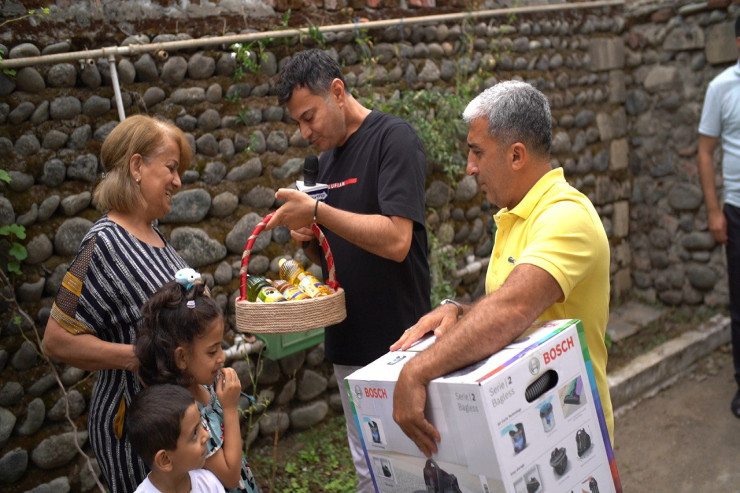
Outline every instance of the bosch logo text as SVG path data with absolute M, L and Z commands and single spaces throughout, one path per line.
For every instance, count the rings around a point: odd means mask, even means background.
M 560 356 L 575 346 L 572 336 L 567 339 L 561 342 L 554 346 L 554 347 L 543 353 L 543 358 L 545 365 L 546 365 L 553 361 Z
M 371 398 L 384 399 L 388 398 L 386 390 L 382 388 L 369 388 L 365 387 L 364 390 L 365 397 Z

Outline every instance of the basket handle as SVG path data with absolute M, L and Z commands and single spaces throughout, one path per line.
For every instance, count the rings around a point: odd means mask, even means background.
M 244 301 L 247 297 L 247 287 L 246 283 L 249 257 L 255 241 L 272 217 L 274 213 L 269 213 L 257 224 L 247 240 L 242 257 L 240 273 L 240 296 L 236 301 Z M 311 228 L 320 245 L 327 263 L 329 278 L 326 282 L 327 285 L 336 291 L 340 287 L 336 279 L 336 274 L 333 256 L 326 238 L 319 226 L 315 223 L 312 223 Z

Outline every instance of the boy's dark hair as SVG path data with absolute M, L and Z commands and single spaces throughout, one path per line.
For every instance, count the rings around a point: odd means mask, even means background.
M 128 438 L 133 448 L 141 457 L 148 467 L 152 467 L 155 455 L 161 450 L 175 450 L 181 431 L 181 421 L 188 408 L 195 402 L 191 393 L 183 387 L 176 385 L 165 384 L 152 386 L 146 388 L 134 396 L 126 413 L 126 428 Z
M 739 37 L 740 37 L 740 16 L 738 16 L 735 20 L 734 27 L 736 38 Z
M 295 54 L 281 71 L 280 78 L 276 90 L 279 104 L 283 105 L 289 101 L 295 89 L 305 87 L 313 94 L 320 95 L 328 94 L 333 79 L 339 79 L 346 86 L 341 68 L 338 63 L 325 52 L 319 49 L 312 49 Z
M 178 368 L 175 361 L 175 351 L 178 346 L 188 346 L 210 326 L 213 322 L 222 317 L 220 309 L 212 298 L 207 294 L 206 287 L 202 284 L 195 284 L 189 290 L 172 280 L 160 287 L 142 307 L 143 317 L 138 328 L 135 349 L 135 353 L 140 362 L 139 375 L 146 385 L 169 383 L 188 387 L 192 382 L 192 377 Z

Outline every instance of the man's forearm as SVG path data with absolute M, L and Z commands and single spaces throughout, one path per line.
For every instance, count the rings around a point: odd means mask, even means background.
M 72 335 L 60 326 L 54 319 L 50 318 L 47 325 L 42 346 L 44 353 L 54 359 L 86 371 L 92 371 L 112 369 L 121 369 L 131 371 L 138 370 L 139 362 L 135 355 L 133 345 L 103 341 L 93 334 L 84 334 Z
M 495 353 L 508 344 L 526 330 L 529 325 L 525 318 L 516 323 L 513 317 L 497 315 L 494 302 L 485 298 L 468 310 L 463 318 L 427 349 L 410 360 L 404 368 L 415 381 L 425 384 L 434 379 L 481 360 Z
M 321 205 L 317 212 L 317 222 L 329 229 L 351 243 L 373 254 L 398 262 L 403 261 L 408 253 L 410 247 L 413 230 L 413 222 L 409 219 L 398 217 L 390 217 L 377 214 L 365 215 L 353 213 L 328 206 Z
M 707 159 L 707 158 L 700 155 L 699 158 L 699 174 L 706 207 L 709 213 L 719 210 L 719 202 L 717 197 L 714 172 L 714 168 L 711 157 Z
M 706 207 L 709 214 L 720 210 L 719 201 L 716 190 L 715 177 L 714 150 L 716 146 L 717 139 L 704 136 L 700 136 L 697 157 L 697 161 L 700 181 L 704 197 Z
M 538 267 L 526 264 L 517 267 L 510 275 L 505 284 L 496 291 L 486 296 L 470 308 L 462 318 L 440 338 L 426 350 L 411 359 L 406 365 L 411 376 L 418 382 L 428 383 L 430 380 L 486 358 L 510 343 L 528 329 L 531 324 L 550 306 L 562 297 L 562 291 L 553 277 L 548 273 Z

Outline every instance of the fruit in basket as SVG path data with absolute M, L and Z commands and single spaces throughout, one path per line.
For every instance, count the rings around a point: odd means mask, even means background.
M 293 285 L 298 287 L 305 293 L 312 298 L 328 295 L 334 292 L 330 287 L 324 284 L 309 272 L 305 270 L 302 264 L 298 261 L 294 259 L 288 259 L 284 258 L 279 260 L 280 278 L 289 282 Z
M 287 281 L 280 279 L 279 280 L 270 281 L 276 289 L 278 289 L 288 301 L 291 301 L 311 298 L 299 288 L 293 285 Z
M 284 302 L 288 300 L 267 280 L 263 277 L 247 275 L 247 301 L 252 302 L 262 302 L 266 303 L 279 302 Z

